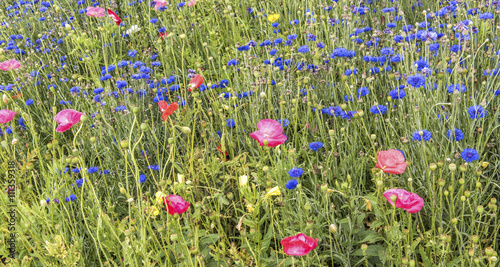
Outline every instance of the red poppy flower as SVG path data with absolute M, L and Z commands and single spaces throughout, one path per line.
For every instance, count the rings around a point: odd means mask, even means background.
M 168 34 L 166 32 L 162 33 L 160 32 L 158 36 L 163 40 L 165 39 L 163 38 L 168 36 Z M 175 44 L 174 39 L 172 36 L 172 45 L 173 45 Z
M 284 253 L 290 256 L 302 256 L 306 255 L 311 251 L 317 247 L 318 239 L 314 239 L 311 237 L 306 236 L 302 233 L 298 234 L 298 235 L 285 238 L 281 240 L 281 244 L 283 248 Z
M 22 94 L 20 93 L 18 93 L 14 95 L 13 94 L 12 99 L 16 99 L 23 98 Z
M 225 155 L 226 161 L 229 161 L 230 160 L 229 153 L 227 151 L 223 151 L 226 153 L 224 153 Z M 221 148 L 220 144 L 217 148 L 217 150 L 221 153 L 223 153 L 221 149 Z
M 109 9 L 107 9 L 107 12 L 108 14 L 113 20 L 117 25 L 120 25 L 121 21 L 121 19 L 116 13 Z
M 190 206 L 189 202 L 185 201 L 181 196 L 174 195 L 170 195 L 162 198 L 164 202 L 166 208 L 169 214 L 173 215 L 176 213 L 181 214 L 187 211 L 188 210 Z
M 166 121 L 171 114 L 173 114 L 178 107 L 178 104 L 175 102 L 169 105 L 164 101 L 162 100 L 163 101 L 159 101 L 158 104 L 162 113 L 162 120 L 165 121 Z
M 375 167 L 383 170 L 383 172 L 394 174 L 402 174 L 406 169 L 407 165 L 404 155 L 398 150 L 393 149 L 391 150 L 383 151 L 379 151 L 378 155 L 378 159 L 377 163 Z
M 196 89 L 202 84 L 204 80 L 202 75 L 198 74 L 190 81 L 190 86 L 189 91 L 192 91 L 193 88 L 197 88 Z

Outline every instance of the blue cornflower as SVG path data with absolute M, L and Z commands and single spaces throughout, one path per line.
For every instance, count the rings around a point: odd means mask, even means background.
M 90 173 L 94 173 L 98 171 L 99 169 L 99 167 L 90 167 L 92 168 L 88 168 L 88 172 Z
M 323 143 L 319 142 L 313 142 L 309 144 L 309 148 L 313 150 L 313 151 L 317 151 L 319 149 L 323 147 Z
M 135 57 L 137 53 L 137 50 L 129 50 L 128 52 L 128 56 L 131 57 Z
M 421 87 L 425 85 L 425 81 L 426 81 L 425 77 L 421 75 L 416 75 L 412 76 L 409 76 L 407 80 L 407 83 L 413 87 L 417 88 Z
M 309 52 L 309 47 L 306 45 L 300 47 L 296 50 L 301 53 L 305 53 Z
M 447 92 L 450 93 L 455 93 L 453 92 L 458 91 L 460 93 L 464 93 L 466 90 L 466 86 L 464 85 L 457 84 L 453 84 L 449 86 L 448 85 Z
M 429 141 L 432 137 L 432 133 L 425 129 L 421 131 L 415 131 L 412 136 L 412 139 L 418 141 Z M 421 137 L 420 132 L 422 132 L 422 136 Z
M 454 128 L 454 130 L 451 130 L 451 129 L 447 131 L 447 137 L 452 140 L 455 141 L 460 141 L 464 138 L 464 134 L 460 129 Z
M 298 168 L 297 167 L 290 169 L 288 173 L 290 177 L 296 178 L 301 176 L 303 173 L 303 172 L 302 168 Z
M 493 17 L 493 14 L 488 12 L 484 12 L 486 13 L 483 13 L 479 15 L 479 19 L 485 20 L 490 19 L 494 18 Z
M 389 92 L 389 96 L 393 97 L 391 98 L 395 100 L 396 100 L 404 98 L 406 96 L 406 92 L 404 90 L 398 89 L 394 89 Z
M 145 182 L 147 177 L 145 177 L 147 176 L 141 173 L 139 177 L 139 181 L 140 183 L 144 183 Z
M 482 107 L 478 105 L 474 106 L 472 106 L 468 108 L 468 112 L 470 116 L 470 118 L 474 119 L 481 118 L 487 115 L 487 110 L 486 110 Z
M 296 188 L 298 184 L 298 181 L 294 179 L 290 180 L 289 180 L 286 185 L 286 188 L 290 190 L 292 190 Z
M 378 106 L 373 106 L 370 108 L 370 112 L 372 112 L 374 114 L 385 114 L 387 111 L 387 107 L 384 105 L 376 105 Z
M 147 167 L 150 169 L 153 170 L 159 170 L 159 166 L 157 165 L 151 165 Z
M 281 119 L 277 121 L 283 126 L 281 127 L 285 127 L 289 125 L 289 120 L 285 119 Z
M 66 201 L 68 202 L 72 201 L 71 202 L 77 199 L 77 197 L 73 194 L 70 195 L 70 196 L 66 198 Z
M 461 153 L 461 156 L 464 161 L 468 162 L 472 162 L 478 160 L 479 160 L 479 155 L 477 151 L 475 149 L 471 148 L 466 148 L 468 149 L 464 149 Z
M 229 119 L 226 121 L 227 127 L 231 128 L 235 126 L 235 121 L 233 119 Z
M 362 87 L 358 89 L 358 95 L 357 97 L 359 98 L 369 94 L 370 92 L 370 90 L 366 87 Z

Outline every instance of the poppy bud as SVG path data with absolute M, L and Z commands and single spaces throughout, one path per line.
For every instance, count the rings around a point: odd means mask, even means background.
M 8 105 L 9 104 L 9 100 L 6 94 L 3 94 L 3 103 L 4 101 L 5 105 Z
M 443 160 L 439 160 L 437 164 L 439 166 L 437 167 L 441 167 L 440 168 L 444 166 L 444 161 Z
M 263 145 L 266 146 L 268 146 L 269 141 L 267 140 L 269 139 L 264 139 L 263 141 Z
M 437 165 L 435 163 L 431 163 L 430 165 L 429 163 L 429 168 L 431 171 L 435 171 L 437 169 Z
M 307 201 L 304 206 L 304 209 L 308 211 L 311 210 L 311 207 L 309 203 Z
M 459 179 L 459 184 L 462 185 L 465 183 L 464 179 L 462 178 Z
M 126 194 L 127 193 L 125 188 L 121 187 L 120 190 L 120 191 L 122 194 Z
M 88 120 L 88 116 L 86 116 L 85 114 L 81 116 L 81 121 L 84 122 Z
M 371 136 L 370 136 L 372 140 L 376 140 L 376 135 L 375 134 L 371 134 Z
M 170 234 L 170 239 L 172 242 L 176 242 L 178 239 L 178 235 L 176 234 L 172 234 L 171 236 Z
M 394 203 L 395 203 L 397 199 L 397 195 L 394 195 L 394 194 L 390 196 L 391 201 Z
M 470 191 L 469 192 L 468 190 L 464 192 L 464 196 L 468 198 L 469 198 L 471 194 Z
M 71 163 L 76 164 L 79 162 L 79 158 L 78 157 L 74 157 L 71 159 Z
M 139 113 L 140 109 L 139 107 L 133 107 L 132 110 L 134 114 L 135 114 Z
M 268 172 L 269 168 L 268 166 L 264 166 L 262 170 L 267 173 Z M 269 186 L 270 186 L 270 185 L 269 184 Z
M 496 198 L 491 198 L 490 202 L 494 204 L 498 203 L 497 202 Z
M 383 181 L 381 180 L 377 180 L 376 185 L 377 183 L 377 187 L 382 187 L 383 185 Z
M 329 130 L 328 133 L 331 137 L 332 136 L 334 135 L 334 130 Z
M 12 145 L 16 145 L 18 143 L 18 139 L 16 138 L 15 137 L 12 141 Z
M 447 190 L 445 190 L 444 193 L 445 196 L 448 196 L 449 195 L 449 191 Z
M 129 146 L 129 144 L 127 140 L 121 140 L 120 142 L 120 146 L 123 148 L 128 148 Z
M 148 125 L 146 123 L 142 123 L 140 126 L 141 130 L 145 131 L 146 130 L 148 129 Z
M 328 185 L 326 184 L 322 184 L 321 187 L 320 187 L 323 192 L 326 192 L 328 188 Z
M 337 231 L 338 230 L 336 225 L 332 223 L 329 227 L 330 232 L 333 234 L 335 234 Z
M 484 212 L 484 207 L 482 205 L 478 205 L 480 206 L 477 206 L 477 210 L 479 214 L 480 212 L 480 214 Z
M 65 159 L 66 163 L 69 164 L 72 162 L 72 158 L 69 158 L 69 157 Z
M 26 164 L 26 168 L 29 170 L 32 170 L 34 168 L 34 164 L 31 162 L 30 162 Z
M 451 218 L 451 222 L 453 225 L 457 225 L 458 221 L 458 219 L 457 218 L 453 218 L 452 220 Z
M 77 149 L 73 149 L 72 152 L 73 157 L 74 156 L 78 156 L 79 154 L 79 150 Z
M 461 196 L 461 198 L 460 198 L 462 202 L 466 200 L 466 197 L 465 196 Z
M 185 127 L 181 127 L 181 132 L 185 133 L 183 134 L 189 135 L 191 133 L 191 129 L 189 127 L 183 126 Z
M 476 182 L 476 188 L 481 188 L 482 187 L 481 182 Z
M 456 165 L 452 163 L 453 164 L 449 164 L 449 169 L 451 172 L 455 172 L 456 170 Z
M 90 140 L 93 144 L 94 143 L 96 142 L 96 137 L 91 137 Z

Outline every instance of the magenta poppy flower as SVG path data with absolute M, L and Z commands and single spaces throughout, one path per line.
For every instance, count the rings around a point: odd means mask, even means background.
M 114 22 L 118 25 L 120 25 L 121 21 L 122 21 L 121 19 L 116 13 L 109 9 L 107 9 L 108 16 L 111 17 Z
M 419 195 L 415 193 L 411 193 L 403 189 L 388 189 L 383 195 L 388 201 L 391 205 L 395 206 L 391 198 L 392 194 L 397 196 L 395 207 L 404 209 L 410 213 L 416 213 L 420 211 L 424 205 L 424 201 Z
M 402 174 L 406 170 L 407 164 L 404 155 L 399 151 L 395 149 L 384 151 L 379 151 L 378 156 L 377 163 L 375 167 L 383 170 L 383 172 L 394 174 Z
M 318 239 L 314 239 L 311 237 L 305 236 L 302 232 L 300 234 L 282 239 L 280 243 L 283 247 L 284 253 L 290 256 L 302 256 L 307 255 L 311 251 L 317 247 Z
M 66 109 L 61 111 L 55 116 L 54 120 L 60 124 L 56 129 L 57 132 L 63 132 L 69 129 L 75 124 L 76 124 L 80 121 L 81 117 L 81 116 L 85 114 L 72 109 Z
M 104 17 L 105 15 L 105 10 L 103 8 L 99 7 L 87 7 L 87 13 L 86 11 L 87 16 L 96 17 Z
M 196 5 L 197 1 L 195 0 L 190 0 L 186 2 L 186 6 L 191 7 Z
M 10 122 L 17 113 L 13 111 L 6 109 L 2 109 L 4 110 L 0 110 L 0 123 L 3 124 Z
M 169 214 L 173 215 L 176 213 L 181 214 L 187 211 L 190 206 L 189 202 L 185 201 L 181 196 L 175 195 L 170 195 L 167 197 L 163 197 L 163 200 L 166 208 Z
M 21 67 L 21 63 L 14 59 L 6 61 L 0 63 L 0 69 L 4 71 L 13 70 L 18 68 Z
M 264 119 L 259 121 L 257 125 L 258 130 L 250 134 L 252 138 L 258 141 L 260 146 L 264 146 L 264 140 L 268 140 L 268 147 L 274 147 L 284 143 L 288 139 L 283 133 L 283 129 L 280 123 L 274 120 L 270 119 Z
M 158 10 L 159 7 L 165 6 L 167 5 L 167 1 L 163 0 L 157 0 L 155 4 L 155 10 Z

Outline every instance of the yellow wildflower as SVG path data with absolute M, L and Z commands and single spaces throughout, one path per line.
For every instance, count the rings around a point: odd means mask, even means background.
M 278 14 L 273 14 L 268 16 L 268 20 L 271 22 L 276 22 L 280 17 L 280 15 Z

